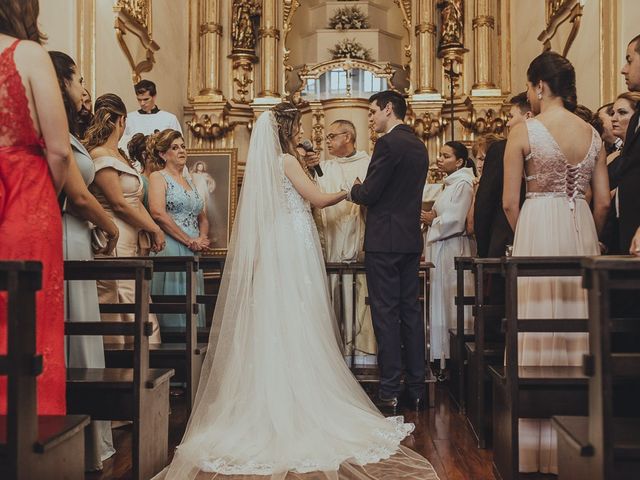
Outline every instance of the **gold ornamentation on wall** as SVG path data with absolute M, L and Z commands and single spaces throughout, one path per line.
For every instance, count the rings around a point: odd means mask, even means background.
M 236 124 L 233 122 L 228 122 L 226 113 L 224 110 L 220 115 L 206 114 L 199 116 L 194 114 L 191 120 L 186 122 L 191 132 L 196 139 L 207 141 L 213 141 L 224 137 L 228 132 L 234 128 Z
M 545 51 L 552 49 L 551 44 L 552 39 L 555 37 L 560 26 L 568 21 L 572 26 L 570 31 L 561 49 L 562 55 L 566 57 L 570 48 L 574 41 L 579 30 L 584 9 L 582 0 L 547 0 L 547 24 L 545 30 L 538 35 L 538 40 L 543 43 Z
M 426 143 L 430 139 L 438 137 L 446 128 L 448 124 L 448 120 L 438 115 L 432 115 L 431 112 L 425 112 L 418 116 L 414 113 L 412 109 L 407 110 L 407 124 L 413 129 L 416 136 Z
M 486 112 L 484 116 L 479 116 L 474 108 L 471 113 L 466 119 L 461 117 L 459 120 L 462 125 L 466 130 L 475 134 L 476 135 L 482 135 L 490 133 L 499 134 L 504 133 L 506 125 L 506 120 L 500 113 L 490 108 Z
M 154 53 L 160 48 L 152 37 L 151 6 L 150 0 L 118 0 L 114 7 L 116 15 L 114 28 L 118 42 L 132 70 L 132 79 L 135 84 L 141 80 L 141 73 L 151 71 L 155 62 Z
M 319 102 L 313 102 L 312 109 L 312 141 L 315 147 L 315 151 L 319 152 L 323 150 L 324 141 L 325 115 L 322 106 Z
M 150 34 L 152 30 L 151 23 L 151 0 L 117 0 L 117 1 L 113 9 L 118 12 L 122 12 L 136 22 Z
M 255 53 L 255 49 L 257 41 L 256 34 L 256 25 L 255 18 L 260 16 L 261 7 L 258 3 L 251 0 L 234 0 L 232 10 L 232 49 L 235 53 L 239 51 L 246 52 Z
M 464 33 L 464 5 L 463 0 L 441 0 L 437 5 L 440 10 L 441 26 L 438 50 L 441 51 L 451 48 L 459 48 L 463 47 Z

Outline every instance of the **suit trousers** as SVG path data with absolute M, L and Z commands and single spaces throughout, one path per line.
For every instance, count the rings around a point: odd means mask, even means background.
M 401 382 L 403 370 L 405 370 L 405 383 L 412 398 L 424 398 L 425 362 L 425 335 L 423 319 L 419 299 L 420 282 L 419 277 L 419 268 L 420 254 L 365 252 L 365 264 L 373 326 L 378 346 L 378 363 L 380 371 L 380 396 L 385 398 L 396 397 L 401 393 Z

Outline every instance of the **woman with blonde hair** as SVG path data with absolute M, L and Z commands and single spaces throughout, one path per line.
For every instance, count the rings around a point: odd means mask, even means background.
M 94 117 L 86 133 L 84 143 L 94 162 L 96 173 L 90 189 L 118 227 L 120 234 L 116 247 L 111 255 L 117 257 L 131 257 L 140 256 L 146 246 L 147 233 L 150 237 L 150 247 L 152 251 L 160 251 L 165 245 L 164 234 L 142 205 L 143 187 L 141 176 L 130 164 L 127 157 L 118 147 L 118 143 L 124 132 L 126 117 L 126 106 L 116 94 L 105 94 L 96 99 Z M 98 289 L 100 301 L 110 303 L 135 303 L 135 290 L 133 281 L 98 281 Z M 155 343 L 160 343 L 160 334 L 155 315 L 150 315 L 150 319 L 154 324 L 154 332 L 149 341 Z M 122 336 L 106 337 L 105 343 L 125 343 Z M 133 321 L 132 314 L 114 315 L 123 321 Z M 110 319 L 115 317 L 109 314 Z
M 166 129 L 150 138 L 148 162 L 162 168 L 150 174 L 149 203 L 151 215 L 166 234 L 166 247 L 157 255 L 166 256 L 189 256 L 201 251 L 209 246 L 208 232 L 209 226 L 203 200 L 190 177 L 183 174 L 187 159 L 185 144 L 181 133 L 171 129 Z M 186 291 L 186 274 L 182 272 L 161 272 L 153 274 L 152 293 L 159 295 L 184 295 Z M 163 314 L 158 316 L 161 327 L 186 327 L 186 318 L 184 314 Z M 198 294 L 204 294 L 204 281 L 201 270 L 197 272 Z M 204 309 L 200 309 L 197 323 L 200 328 L 205 326 Z

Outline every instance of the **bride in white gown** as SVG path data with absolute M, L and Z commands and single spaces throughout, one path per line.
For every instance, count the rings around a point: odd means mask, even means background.
M 414 430 L 413 424 L 404 423 L 402 417 L 385 418 L 376 409 L 345 365 L 337 339 L 337 329 L 330 304 L 323 258 L 309 204 L 324 207 L 343 201 L 347 192 L 323 194 L 306 174 L 295 156 L 294 146 L 302 132 L 299 111 L 292 104 L 282 103 L 259 116 L 252 133 L 242 191 L 205 361 L 193 410 L 182 442 L 177 448 L 172 462 L 159 477 L 169 479 L 269 478 L 273 479 L 438 479 L 433 468 L 424 458 L 399 443 Z

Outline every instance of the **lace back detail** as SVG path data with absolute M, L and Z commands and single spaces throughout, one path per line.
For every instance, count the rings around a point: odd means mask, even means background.
M 525 179 L 529 186 L 529 182 L 535 182 L 535 191 L 527 194 L 532 196 L 547 193 L 566 196 L 570 201 L 571 206 L 576 198 L 583 198 L 589 186 L 595 165 L 601 146 L 601 142 L 596 131 L 592 128 L 592 140 L 588 151 L 584 159 L 577 164 L 573 165 L 567 162 L 565 156 L 555 140 L 548 130 L 539 120 L 531 119 L 526 122 L 531 152 L 525 159 Z
M 29 108 L 28 101 L 23 83 L 14 61 L 14 52 L 20 40 L 16 40 L 13 44 L 4 50 L 0 55 L 0 147 L 37 145 L 41 144 L 33 125 Z

